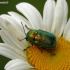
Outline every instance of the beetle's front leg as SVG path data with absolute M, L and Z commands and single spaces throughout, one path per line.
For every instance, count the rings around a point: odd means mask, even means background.
M 25 51 L 30 47 L 34 45 L 34 44 L 29 43 L 29 46 L 22 51 Z
M 31 46 L 28 47 L 23 50 L 24 51 L 25 51 Z

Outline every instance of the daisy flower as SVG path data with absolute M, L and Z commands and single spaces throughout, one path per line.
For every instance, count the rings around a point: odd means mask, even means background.
M 38 10 L 35 7 L 28 3 L 23 2 L 16 5 L 17 10 L 23 14 L 24 16 L 19 15 L 19 14 L 12 11 L 10 12 L 7 13 L 9 14 L 4 14 L 0 15 L 0 26 L 1 30 L 0 31 L 0 35 L 4 42 L 5 43 L 0 43 L 0 54 L 11 59 L 13 59 L 7 63 L 4 68 L 6 70 L 69 70 L 70 68 L 70 19 L 67 21 L 68 8 L 66 0 L 57 0 L 57 2 L 56 2 L 53 0 L 47 0 L 44 6 L 43 15 L 43 19 L 42 17 Z M 46 51 L 48 50 L 42 49 L 42 50 L 35 45 L 32 45 L 30 46 L 29 42 L 25 40 L 24 38 L 27 36 L 24 34 L 26 33 L 29 31 L 25 26 L 25 24 L 28 28 L 33 29 L 37 29 L 35 30 L 39 29 L 44 30 L 51 33 L 55 35 L 57 42 L 56 46 L 53 50 L 49 50 L 50 52 Z M 24 31 L 25 29 L 25 33 L 24 33 Z M 20 40 L 21 40 L 23 41 L 19 41 Z M 21 24 L 22 22 L 22 26 Z M 23 28 L 24 26 L 24 30 Z M 22 40 L 22 39 L 24 39 L 24 40 Z

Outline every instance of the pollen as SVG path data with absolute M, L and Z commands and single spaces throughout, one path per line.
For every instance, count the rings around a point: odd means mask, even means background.
M 51 49 L 48 50 L 40 48 L 37 47 L 39 46 L 34 45 L 28 48 L 27 50 L 28 56 L 27 54 L 29 62 L 33 67 L 34 65 L 35 69 L 36 70 L 70 70 L 70 42 L 69 41 L 62 38 L 57 38 L 57 43 L 56 48 L 49 50 Z

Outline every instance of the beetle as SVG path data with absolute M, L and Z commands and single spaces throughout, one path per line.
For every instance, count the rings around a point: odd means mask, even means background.
M 24 32 L 26 36 L 27 37 L 23 39 L 25 39 L 32 44 L 36 45 L 41 48 L 46 49 L 52 49 L 56 47 L 56 39 L 55 35 L 52 34 L 52 33 L 39 29 L 37 30 L 28 28 L 25 24 L 25 27 L 30 30 L 28 31 L 26 35 L 25 30 L 24 31 Z M 22 25 L 23 27 L 23 24 Z M 24 30 L 24 27 L 23 28 Z
M 40 29 L 36 30 L 33 29 L 29 31 L 26 35 L 26 40 L 30 42 L 30 43 L 38 46 L 44 49 L 48 49 L 53 48 L 56 46 L 56 38 L 53 34 Z

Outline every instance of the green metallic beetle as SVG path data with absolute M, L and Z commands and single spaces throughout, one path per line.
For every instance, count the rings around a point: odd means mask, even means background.
M 53 34 L 43 30 L 37 29 L 39 30 L 31 29 L 29 28 L 25 25 L 27 29 L 31 30 L 26 34 L 26 32 L 25 34 L 26 36 L 26 38 L 24 38 L 32 44 L 37 45 L 37 46 L 42 48 L 45 49 L 52 49 L 56 47 L 56 38 Z M 23 27 L 23 24 L 22 25 Z M 23 28 L 24 30 L 24 27 Z M 25 29 L 24 31 L 25 32 Z
M 26 40 L 30 42 L 30 43 L 38 46 L 44 49 L 50 49 L 55 48 L 56 44 L 56 37 L 51 33 L 47 32 L 43 30 L 38 29 L 40 30 L 33 30 L 33 29 L 29 31 L 26 35 Z

